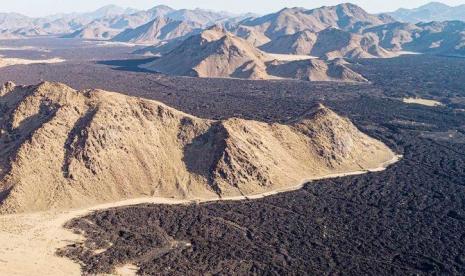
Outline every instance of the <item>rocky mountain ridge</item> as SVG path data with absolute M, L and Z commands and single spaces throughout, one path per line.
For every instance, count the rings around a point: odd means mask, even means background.
M 11 213 L 80 207 L 106 202 L 146 196 L 170 197 L 187 199 L 250 195 L 298 185 L 305 179 L 333 174 L 377 168 L 394 157 L 393 152 L 382 143 L 362 133 L 346 118 L 341 117 L 322 105 L 317 105 L 288 125 L 271 124 L 234 118 L 218 121 L 201 119 L 176 110 L 158 102 L 125 96 L 120 94 L 96 90 L 77 91 L 62 84 L 45 82 L 34 86 L 17 86 L 12 83 L 5 84 L 0 90 L 0 105 L 3 111 L 0 120 L 0 213 Z

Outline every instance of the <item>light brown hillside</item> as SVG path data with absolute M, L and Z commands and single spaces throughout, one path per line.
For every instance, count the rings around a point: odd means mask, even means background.
M 125 96 L 120 94 L 96 90 L 76 91 L 62 84 L 46 82 L 36 86 L 16 86 L 10 83 L 1 88 L 0 150 L 1 154 L 0 213 L 23 212 L 78 207 L 131 198 L 153 196 L 193 199 L 255 194 L 296 185 L 305 179 L 319 177 L 332 173 L 347 172 L 379 167 L 383 163 L 393 158 L 393 152 L 382 143 L 363 134 L 347 119 L 322 106 L 318 106 L 288 125 L 270 124 L 234 118 L 222 121 L 205 120 L 178 111 L 158 102 Z

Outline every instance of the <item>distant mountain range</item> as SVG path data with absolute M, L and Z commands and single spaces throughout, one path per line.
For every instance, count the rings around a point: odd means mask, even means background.
M 245 19 L 235 24 L 221 24 L 225 29 L 263 51 L 277 54 L 310 55 L 330 59 L 345 57 L 356 58 L 390 57 L 396 55 L 379 46 L 379 39 L 371 34 L 363 34 L 364 30 L 377 26 L 394 23 L 394 19 L 384 15 L 379 16 L 369 14 L 359 7 L 351 4 L 342 4 L 332 7 L 324 7 L 317 9 L 307 10 L 300 8 L 284 9 L 276 13 L 259 17 Z M 162 54 L 174 49 L 180 43 L 178 39 L 148 48 L 146 52 L 154 54 Z
M 252 14 L 236 15 L 199 9 L 190 10 L 184 9 L 178 10 L 162 5 L 140 11 L 112 6 L 107 6 L 93 12 L 56 15 L 43 18 L 31 18 L 18 14 L 0 14 L 0 38 L 13 38 L 35 36 L 60 35 L 65 38 L 104 40 L 151 45 L 135 53 L 140 54 L 161 56 L 167 63 L 173 63 L 176 54 L 191 59 L 196 58 L 174 70 L 156 61 L 149 68 L 157 71 L 174 74 L 225 77 L 266 78 L 294 78 L 311 80 L 316 79 L 315 70 L 320 70 L 318 79 L 334 80 L 340 77 L 330 76 L 326 72 L 339 72 L 342 80 L 360 81 L 363 77 L 348 73 L 348 67 L 343 69 L 343 62 L 331 62 L 338 59 L 381 58 L 397 57 L 405 52 L 413 52 L 457 56 L 465 56 L 465 23 L 461 21 L 437 21 L 417 23 L 401 22 L 397 14 L 371 14 L 354 4 L 346 3 L 338 5 L 313 9 L 295 8 L 286 8 L 274 13 L 262 16 Z M 433 3 L 402 14 L 418 14 L 429 14 L 430 18 L 448 18 L 445 14 L 460 14 L 461 6 L 453 8 L 437 3 Z M 281 61 L 271 64 L 272 59 L 269 54 L 288 55 L 297 55 L 318 58 L 323 62 L 294 62 L 283 65 Z M 223 30 L 215 33 L 215 40 L 203 39 L 205 32 L 211 34 L 212 29 Z M 220 72 L 213 68 L 219 64 L 226 66 L 225 60 L 229 60 L 228 69 Z M 202 70 L 197 67 L 201 61 L 207 64 Z M 337 67 L 337 71 L 330 68 Z
M 422 22 L 441 21 L 454 21 L 456 20 L 465 21 L 465 4 L 453 7 L 439 2 L 432 2 L 417 8 L 411 9 L 398 9 L 397 11 L 387 14 L 399 21 L 405 22 L 416 23 Z
M 90 20 L 93 20 L 101 18 L 108 17 L 123 15 L 132 14 L 138 12 L 138 9 L 120 7 L 116 5 L 108 5 L 98 9 L 94 11 L 89 12 L 85 12 L 65 13 L 56 14 L 46 17 L 46 19 L 53 20 L 71 18 L 86 18 Z
M 109 5 L 92 12 L 82 13 L 58 14 L 53 15 L 43 18 L 33 18 L 15 13 L 0 13 L 0 29 L 1 31 L 0 38 L 15 38 L 25 36 L 49 35 L 54 34 L 63 34 L 72 32 L 82 28 L 93 21 L 102 18 L 108 18 L 130 14 L 137 12 L 137 10 L 128 8 L 123 8 L 113 5 Z
M 367 81 L 362 76 L 355 72 L 341 59 L 378 58 L 389 58 L 398 56 L 407 52 L 412 52 L 460 56 L 465 56 L 465 23 L 460 21 L 433 22 L 416 24 L 399 22 L 388 15 L 373 15 L 352 4 L 341 4 L 336 6 L 307 10 L 300 8 L 284 9 L 276 13 L 259 17 L 245 19 L 234 24 L 220 24 L 199 34 L 198 30 L 163 41 L 159 40 L 152 46 L 137 52 L 139 54 L 150 54 L 162 57 L 144 66 L 144 68 L 165 74 L 204 77 L 227 77 L 257 79 L 287 78 L 314 81 L 349 81 L 356 82 Z M 303 56 L 303 59 L 282 60 L 282 55 Z
M 148 10 L 138 10 L 109 5 L 92 12 L 82 13 L 58 14 L 42 18 L 32 18 L 16 13 L 0 13 L 0 38 L 17 38 L 27 36 L 54 35 L 62 35 L 66 38 L 99 39 L 109 40 L 124 31 L 131 29 L 135 29 L 160 17 L 164 17 L 168 20 L 185 22 L 193 29 L 200 27 L 205 28 L 218 23 L 232 23 L 237 22 L 251 15 L 236 15 L 225 12 L 216 12 L 207 10 L 199 9 L 192 10 L 184 9 L 177 10 L 163 5 L 156 6 Z M 137 39 L 127 37 L 130 41 L 139 42 Z M 171 36 L 167 34 L 167 37 L 176 37 L 176 35 Z M 144 41 L 150 43 L 150 39 Z
M 330 7 L 324 7 L 308 10 L 301 8 L 287 8 L 275 13 L 257 18 L 247 19 L 239 23 L 242 26 L 264 34 L 271 39 L 275 39 L 281 36 L 286 35 L 294 34 L 299 31 L 310 30 L 314 32 L 318 32 L 330 27 L 339 29 L 350 32 L 358 32 L 369 26 L 378 25 L 394 22 L 394 19 L 384 15 L 372 15 L 368 13 L 361 8 L 355 5 L 348 3 Z
M 186 9 L 176 10 L 164 5 L 160 5 L 145 11 L 140 11 L 130 14 L 124 14 L 112 17 L 104 17 L 93 21 L 73 33 L 65 36 L 67 38 L 102 39 L 143 44 L 156 43 L 162 40 L 167 40 L 182 37 L 191 34 L 199 33 L 200 30 L 216 24 L 233 24 L 249 16 L 251 14 L 238 16 L 224 12 L 216 12 L 200 9 L 190 10 Z

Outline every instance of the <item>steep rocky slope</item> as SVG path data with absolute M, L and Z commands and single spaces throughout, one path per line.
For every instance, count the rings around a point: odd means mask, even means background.
M 241 25 L 232 25 L 234 26 L 229 26 L 227 29 L 231 32 L 247 41 L 253 45 L 257 47 L 265 44 L 271 41 L 272 40 L 259 30 L 255 29 L 254 27 Z
M 313 32 L 309 30 L 305 30 L 289 35 L 284 35 L 279 37 L 274 40 L 262 45 L 259 48 L 267 52 L 272 53 L 285 54 L 308 55 L 311 53 L 314 46 L 317 40 L 317 33 Z
M 376 35 L 379 39 L 381 47 L 388 49 L 395 50 L 402 50 L 405 44 L 412 42 L 416 39 L 415 33 L 420 32 L 421 28 L 416 25 L 409 23 L 404 23 L 396 22 L 366 29 L 364 32 Z
M 339 116 L 323 106 L 316 106 L 288 125 L 270 124 L 233 118 L 222 121 L 213 121 L 197 118 L 173 109 L 158 102 L 96 90 L 76 91 L 62 84 L 46 82 L 35 86 L 16 86 L 10 82 L 0 89 L 0 104 L 2 111 L 0 119 L 0 212 L 5 213 L 35 211 L 53 208 L 66 208 L 83 206 L 135 197 L 154 196 L 184 198 L 213 198 L 224 196 L 248 195 L 296 185 L 305 179 L 338 173 L 376 168 L 393 158 L 393 152 L 383 144 L 363 134 L 347 119 Z

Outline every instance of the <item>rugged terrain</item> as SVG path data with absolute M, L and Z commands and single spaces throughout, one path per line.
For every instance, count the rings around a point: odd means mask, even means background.
M 87 206 L 92 204 L 146 196 L 185 198 L 213 198 L 229 196 L 250 195 L 298 185 L 305 179 L 315 178 L 334 173 L 341 173 L 376 168 L 394 158 L 393 152 L 383 144 L 359 132 L 350 122 L 323 106 L 317 106 L 286 125 L 262 123 L 233 118 L 221 121 L 211 121 L 194 117 L 168 107 L 160 103 L 102 91 L 88 90 L 79 92 L 61 84 L 45 82 L 37 86 L 23 87 L 8 83 L 2 87 L 0 101 L 3 112 L 1 119 L 2 140 L 1 181 L 1 211 L 7 213 Z
M 358 6 L 348 3 L 335 6 L 324 7 L 308 10 L 301 8 L 287 8 L 272 14 L 257 18 L 247 19 L 239 23 L 265 35 L 272 40 L 284 35 L 290 35 L 301 31 L 310 30 L 314 32 L 318 32 L 328 28 L 336 28 L 347 31 L 354 32 L 358 32 L 368 26 L 375 26 L 395 21 L 387 16 L 371 15 Z
M 351 4 L 341 4 L 336 6 L 318 8 L 310 10 L 299 8 L 288 8 L 262 17 L 245 19 L 235 23 L 223 24 L 228 31 L 245 40 L 253 46 L 270 53 L 301 55 L 309 55 L 325 59 L 344 58 L 354 59 L 373 58 L 389 58 L 401 55 L 407 52 L 430 53 L 440 55 L 464 56 L 465 26 L 461 21 L 440 21 L 417 23 L 405 23 L 399 22 L 386 15 L 371 15 L 358 6 Z M 180 44 L 179 39 L 164 44 L 152 46 L 138 53 L 166 54 Z
M 73 233 L 59 228 L 65 221 L 84 213 L 64 212 L 57 222 L 53 214 L 0 215 L 0 238 L 5 246 L 0 248 L 0 274 L 22 274 L 70 275 L 79 274 L 79 264 L 55 255 L 55 248 L 63 247 L 60 253 L 80 262 L 84 271 L 111 271 L 116 266 L 131 264 L 147 274 L 171 266 L 170 274 L 194 268 L 203 273 L 214 272 L 219 268 L 230 271 L 276 271 L 283 273 L 301 269 L 318 274 L 368 274 L 373 271 L 379 275 L 432 274 L 464 274 L 464 210 L 462 202 L 465 197 L 463 182 L 465 127 L 465 97 L 463 86 L 465 79 L 465 59 L 427 55 L 416 55 L 387 59 L 364 59 L 351 66 L 369 79 L 370 83 L 305 82 L 284 80 L 264 81 L 179 77 L 143 72 L 136 66 L 145 60 L 134 60 L 130 53 L 135 47 L 64 40 L 29 39 L 18 41 L 1 41 L 1 53 L 6 56 L 27 59 L 43 59 L 42 55 L 67 59 L 67 63 L 49 64 L 17 65 L 0 68 L 0 82 L 11 80 L 23 84 L 38 83 L 42 79 L 64 82 L 80 89 L 99 88 L 163 102 L 187 113 L 212 120 L 227 120 L 233 117 L 272 123 L 287 124 L 307 113 L 317 101 L 351 119 L 359 129 L 404 155 L 402 160 L 383 172 L 312 182 L 300 191 L 285 193 L 261 200 L 172 206 L 142 206 L 101 212 L 67 224 L 76 233 L 85 234 L 86 242 Z M 409 97 L 440 101 L 442 106 L 432 107 L 402 102 Z M 199 266 L 197 260 L 211 260 L 207 266 Z M 173 243 L 166 246 L 166 237 Z M 263 263 L 275 263 L 271 268 Z M 219 263 L 220 258 L 229 261 Z M 167 254 L 158 258 L 160 252 Z M 247 233 L 253 234 L 250 241 Z
M 163 18 L 175 21 L 179 21 L 185 24 L 199 26 L 205 28 L 218 23 L 233 24 L 254 15 L 249 14 L 241 15 L 236 15 L 223 12 L 216 12 L 208 10 L 198 9 L 191 10 L 187 9 L 176 9 L 163 5 L 158 5 L 146 10 L 137 10 L 129 8 L 124 8 L 113 5 L 108 5 L 92 12 L 63 14 L 57 14 L 39 18 L 34 18 L 14 13 L 0 13 L 0 38 L 18 38 L 57 35 L 67 38 L 76 38 L 94 40 L 108 40 L 128 29 L 135 29 L 152 21 Z
M 415 22 L 411 24 L 403 24 L 387 14 L 376 15 L 368 13 L 360 7 L 349 3 L 311 9 L 297 8 L 286 8 L 274 13 L 258 17 L 252 14 L 236 15 L 199 9 L 192 10 L 184 9 L 178 10 L 162 5 L 146 10 L 139 11 L 111 6 L 104 7 L 94 12 L 86 13 L 61 14 L 42 18 L 32 18 L 18 14 L 8 13 L 0 14 L 0 39 L 15 39 L 29 37 L 59 36 L 65 38 L 75 38 L 87 40 L 113 40 L 132 43 L 153 44 L 145 53 L 166 53 L 173 49 L 179 42 L 215 25 L 221 25 L 235 35 L 242 38 L 252 45 L 274 53 L 299 54 L 312 55 L 322 58 L 383 58 L 397 56 L 404 51 L 411 51 L 444 55 L 464 55 L 464 35 L 465 27 L 461 21 L 454 21 L 448 18 L 461 19 L 460 12 L 463 6 L 452 8 L 433 4 L 420 8 L 420 13 L 430 14 L 433 19 L 439 21 Z
M 0 13 L 0 27 L 4 32 L 3 38 L 8 34 L 14 34 L 18 37 L 66 34 L 77 30 L 96 20 L 104 18 L 110 18 L 128 15 L 138 11 L 130 8 L 123 8 L 113 5 L 108 5 L 94 11 L 81 13 L 59 14 L 51 15 L 47 17 L 38 18 L 34 18 L 15 13 Z
M 141 66 L 142 68 L 165 74 L 198 77 L 206 77 L 225 78 L 229 77 L 260 80 L 273 79 L 296 79 L 310 81 L 326 81 L 359 82 L 368 81 L 348 67 L 344 61 L 332 61 L 314 60 L 309 56 L 303 60 L 281 60 L 275 56 L 262 51 L 255 47 L 247 41 L 232 34 L 218 27 L 213 27 L 197 35 L 192 36 L 181 43 L 171 51 L 161 57 Z
M 386 50 L 380 46 L 379 38 L 369 33 L 363 35 L 355 34 L 338 29 L 333 28 L 329 28 L 316 33 L 309 32 L 308 30 L 285 36 L 282 36 L 260 47 L 264 52 L 300 55 L 309 55 L 327 59 L 344 58 L 358 59 L 365 58 L 386 58 L 398 55 L 396 52 Z

